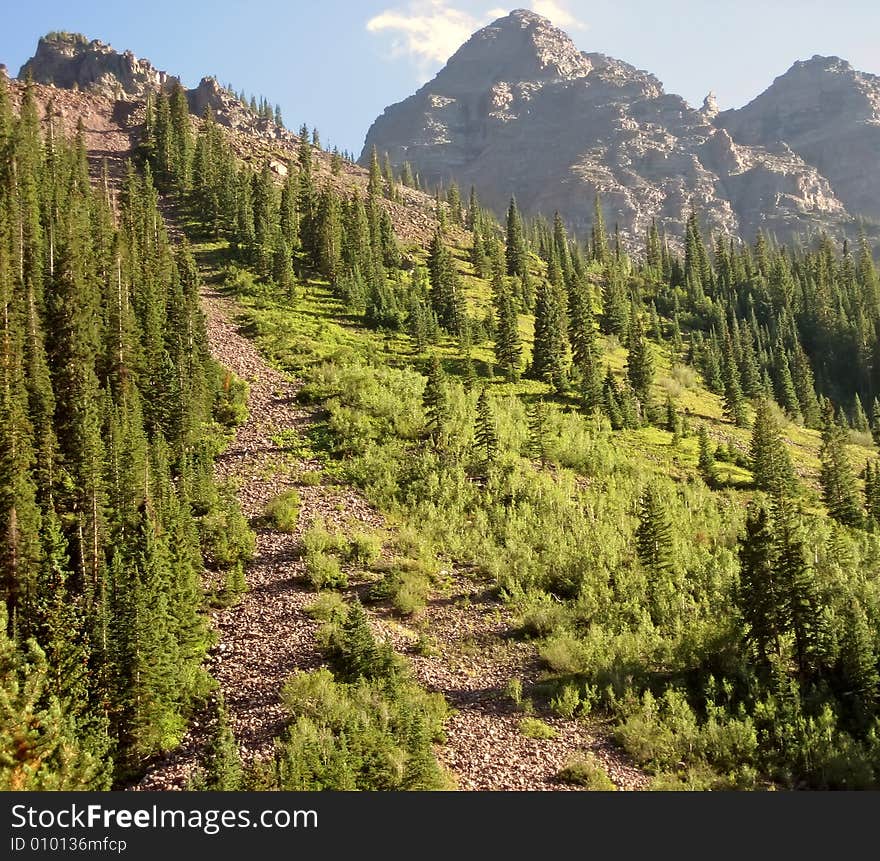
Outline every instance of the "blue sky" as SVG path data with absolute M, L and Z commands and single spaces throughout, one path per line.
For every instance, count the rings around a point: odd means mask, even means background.
M 226 0 L 151 0 L 147 3 L 37 0 L 5 4 L 0 29 L 0 59 L 14 75 L 33 51 L 39 36 L 51 29 L 79 31 L 150 59 L 161 69 L 180 75 L 189 87 L 206 74 L 215 74 L 221 81 L 280 103 L 288 126 L 317 125 L 325 142 L 359 153 L 368 125 L 387 105 L 405 97 L 440 69 L 448 55 L 474 30 L 509 10 L 492 0 L 398 0 L 347 2 L 340 0 L 230 2 Z M 581 49 L 610 54 L 656 74 L 670 92 L 679 93 L 697 106 L 712 88 L 722 108 L 744 105 L 794 62 L 817 53 L 840 55 L 862 70 L 880 74 L 880 3 L 863 0 L 747 0 L 649 0 L 521 0 L 520 4 L 545 14 L 569 33 Z

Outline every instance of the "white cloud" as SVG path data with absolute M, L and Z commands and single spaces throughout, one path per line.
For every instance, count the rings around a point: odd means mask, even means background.
M 495 7 L 478 16 L 449 5 L 446 0 L 412 0 L 404 7 L 386 9 L 366 22 L 367 31 L 374 34 L 386 32 L 391 34 L 391 57 L 409 57 L 415 61 L 422 79 L 426 80 L 431 71 L 448 59 L 476 30 L 490 22 L 508 14 L 508 9 Z M 584 29 L 585 25 L 580 21 L 557 0 L 533 0 L 530 5 L 532 10 L 548 18 L 560 28 Z
M 448 6 L 444 0 L 414 0 L 404 9 L 388 9 L 370 19 L 366 26 L 368 32 L 375 33 L 390 31 L 393 35 L 391 44 L 392 56 L 408 56 L 414 58 L 421 68 L 445 62 L 474 31 L 491 19 L 487 18 L 479 19 L 464 11 Z
M 551 0 L 533 0 L 530 5 L 533 11 L 549 19 L 558 27 L 565 29 L 585 29 L 586 25 L 572 14 L 565 6 L 565 4 Z

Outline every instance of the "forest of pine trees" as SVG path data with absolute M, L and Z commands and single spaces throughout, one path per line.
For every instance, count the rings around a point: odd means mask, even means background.
M 231 590 L 239 586 L 250 534 L 233 500 L 213 482 L 211 467 L 240 403 L 239 388 L 209 357 L 198 297 L 199 275 L 186 244 L 171 245 L 157 208 L 157 193 L 148 167 L 142 175 L 130 170 L 117 198 L 106 176 L 91 184 L 82 134 L 69 143 L 42 121 L 30 90 L 26 88 L 18 117 L 14 117 L 5 84 L 0 89 L 0 555 L 2 562 L 2 766 L 0 774 L 3 789 L 102 789 L 140 770 L 149 757 L 174 747 L 184 735 L 190 713 L 212 684 L 202 666 L 209 640 L 201 575 L 207 560 L 225 572 Z M 176 158 L 188 158 L 173 96 L 167 121 L 168 150 L 155 158 L 171 176 Z

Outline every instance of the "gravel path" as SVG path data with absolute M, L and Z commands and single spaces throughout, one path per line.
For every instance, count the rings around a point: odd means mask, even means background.
M 602 763 L 612 781 L 621 789 L 642 789 L 648 778 L 600 733 L 580 720 L 563 719 L 545 710 L 536 710 L 534 716 L 554 727 L 557 737 L 543 741 L 524 736 L 519 727 L 525 713 L 517 708 L 505 690 L 511 678 L 519 678 L 528 697 L 529 686 L 537 680 L 541 670 L 534 644 L 508 638 L 513 622 L 509 609 L 492 598 L 486 583 L 478 584 L 468 575 L 451 576 L 445 589 L 431 600 L 416 624 L 417 630 L 390 618 L 374 622 L 399 649 L 410 654 L 417 678 L 428 689 L 441 691 L 456 711 L 446 725 L 447 743 L 436 750 L 440 758 L 455 775 L 462 790 L 560 790 L 575 789 L 555 778 L 560 768 L 574 755 L 588 750 Z M 433 654 L 426 656 L 413 652 L 420 635 L 430 637 Z
M 345 487 L 300 487 L 303 513 L 297 530 L 290 534 L 257 526 L 255 556 L 246 573 L 248 590 L 234 607 L 211 610 L 211 621 L 220 638 L 209 657 L 208 669 L 220 684 L 244 762 L 272 755 L 272 741 L 283 726 L 284 714 L 279 697 L 283 681 L 295 671 L 313 669 L 323 663 L 314 640 L 317 626 L 303 611 L 315 598 L 303 581 L 303 564 L 299 558 L 301 531 L 315 516 L 323 516 L 329 524 L 338 521 L 343 514 L 374 526 L 376 517 L 363 500 Z M 218 479 L 235 481 L 244 514 L 250 518 L 261 514 L 267 501 L 294 485 L 290 454 L 273 442 L 280 430 L 303 428 L 309 416 L 295 404 L 296 385 L 264 362 L 251 342 L 239 334 L 233 321 L 234 304 L 207 287 L 202 294 L 209 340 L 215 359 L 249 383 L 248 418 L 214 468 Z M 182 789 L 197 764 L 198 752 L 204 740 L 203 725 L 197 720 L 181 746 L 149 770 L 137 789 Z

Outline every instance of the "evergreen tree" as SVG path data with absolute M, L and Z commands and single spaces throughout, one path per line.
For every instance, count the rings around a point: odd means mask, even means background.
M 724 401 L 724 412 L 727 417 L 732 420 L 737 427 L 746 427 L 748 423 L 740 380 L 739 368 L 736 362 L 729 335 L 725 342 L 725 349 L 723 361 Z
M 650 390 L 654 375 L 654 365 L 650 346 L 644 332 L 640 318 L 637 312 L 633 311 L 631 315 L 631 321 L 629 333 L 629 352 L 627 360 L 627 377 L 634 392 L 643 406 L 647 407 L 650 401 Z
M 823 430 L 823 439 L 820 454 L 821 467 L 820 478 L 824 502 L 831 517 L 846 525 L 856 527 L 862 525 L 862 508 L 858 499 L 856 483 L 845 447 L 845 432 L 829 416 Z
M 700 424 L 698 440 L 699 444 L 698 467 L 700 473 L 706 483 L 711 487 L 717 485 L 717 472 L 714 454 L 711 448 L 709 439 L 705 424 Z
M 608 262 L 611 257 L 608 246 L 607 230 L 605 224 L 600 197 L 597 192 L 594 202 L 594 217 L 591 232 L 590 253 L 592 259 L 604 264 Z
M 20 647 L 7 633 L 8 619 L 5 606 L 0 602 L 0 791 L 48 791 L 97 790 L 108 788 L 101 764 L 79 746 L 74 729 L 58 697 L 48 693 L 47 677 L 49 667 L 45 656 L 33 638 Z
M 504 291 L 499 301 L 499 307 L 497 311 L 495 351 L 496 363 L 508 381 L 516 381 L 520 376 L 522 350 L 520 341 L 518 316 L 511 296 L 508 291 Z
M 601 405 L 602 395 L 602 383 L 599 366 L 599 348 L 597 342 L 595 322 L 587 289 L 577 280 L 569 294 L 570 323 L 569 329 L 572 351 L 573 364 L 578 380 L 578 387 L 584 402 L 585 409 L 589 411 Z
M 477 410 L 475 426 L 475 443 L 484 471 L 488 470 L 494 463 L 498 453 L 498 441 L 497 432 L 487 389 L 483 387 L 477 402 Z
M 427 381 L 423 396 L 423 404 L 426 416 L 426 427 L 435 443 L 439 442 L 444 432 L 449 418 L 449 409 L 445 375 L 439 359 L 436 354 L 432 354 L 428 366 Z
M 535 328 L 533 354 L 530 372 L 533 378 L 547 382 L 558 392 L 563 390 L 567 383 L 567 345 L 565 313 L 558 289 L 550 282 L 542 281 L 539 286 L 535 316 Z
M 672 529 L 664 503 L 657 488 L 650 484 L 642 494 L 639 505 L 639 523 L 636 533 L 636 547 L 639 560 L 646 570 L 651 574 L 654 581 L 659 582 L 671 574 L 674 566 L 673 557 Z
M 617 266 L 606 266 L 604 273 L 602 303 L 602 313 L 600 319 L 600 329 L 605 334 L 614 335 L 622 339 L 626 337 L 630 325 L 629 314 L 629 304 L 622 274 Z
M 793 468 L 771 407 L 766 398 L 758 401 L 750 448 L 750 454 L 755 487 L 771 493 L 782 493 L 790 491 L 794 486 L 795 481 Z
M 531 404 L 528 411 L 529 435 L 529 452 L 532 457 L 539 459 L 542 465 L 548 461 L 548 422 L 547 407 L 543 400 L 538 399 Z
M 785 598 L 776 570 L 774 554 L 775 544 L 773 524 L 766 507 L 760 506 L 749 510 L 745 526 L 745 534 L 739 542 L 740 580 L 735 596 L 736 605 L 745 625 L 746 639 L 754 649 L 764 671 L 770 669 L 770 655 L 779 655 L 781 649 L 780 638 L 784 629 L 784 619 L 782 614 Z
M 784 621 L 784 629 L 794 637 L 794 658 L 802 688 L 814 677 L 823 662 L 825 641 L 827 637 L 825 618 L 814 575 L 807 562 L 800 519 L 792 501 L 784 495 L 778 494 L 773 498 L 774 565 L 782 597 L 780 611 Z
M 213 697 L 210 731 L 203 757 L 203 784 L 195 788 L 211 791 L 236 791 L 242 789 L 243 768 L 235 738 L 229 723 L 228 714 L 222 692 Z
M 522 275 L 527 269 L 527 257 L 522 222 L 516 203 L 515 198 L 511 198 L 507 216 L 507 232 L 506 253 L 507 271 L 508 275 Z

